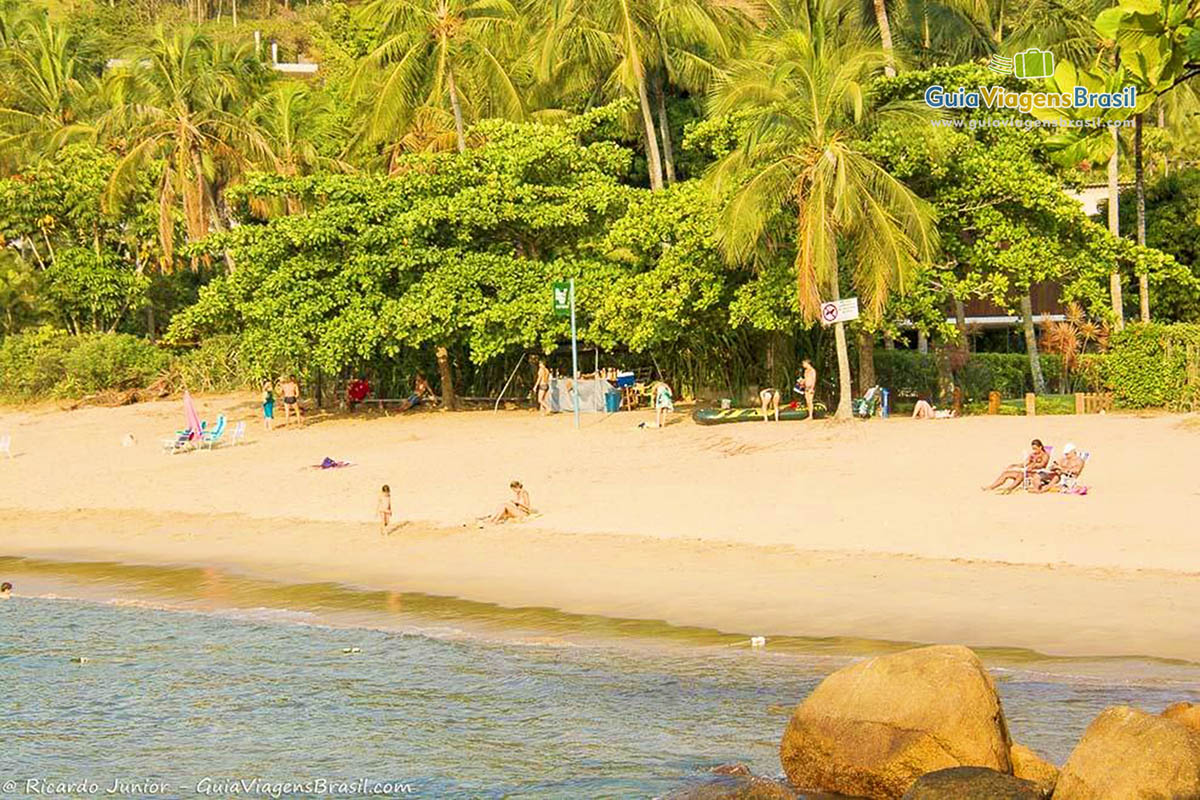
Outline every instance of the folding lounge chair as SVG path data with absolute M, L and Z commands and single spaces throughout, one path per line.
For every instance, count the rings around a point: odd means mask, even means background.
M 161 441 L 165 453 L 172 454 L 190 449 L 192 446 L 192 441 L 190 428 L 181 431 L 177 431 L 174 437 L 164 438 Z
M 246 421 L 239 421 L 235 426 L 231 434 L 229 445 L 234 446 L 244 441 L 246 428 Z
M 203 448 L 212 449 L 222 438 L 226 425 L 226 417 L 223 415 L 219 415 L 215 429 L 203 431 L 200 438 L 198 447 Z
M 863 418 L 871 418 L 878 410 L 881 398 L 881 387 L 875 386 L 868 389 L 864 397 L 854 400 L 852 404 L 853 412 L 855 416 Z
M 1085 469 L 1091 452 L 1080 451 L 1079 455 L 1083 463 L 1080 468 L 1079 473 L 1074 476 L 1063 474 L 1060 478 L 1058 485 L 1060 491 L 1065 492 L 1069 492 L 1075 488 L 1084 468 Z

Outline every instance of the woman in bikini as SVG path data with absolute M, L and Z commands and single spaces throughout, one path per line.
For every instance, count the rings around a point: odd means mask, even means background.
M 514 480 L 510 484 L 510 488 L 513 492 L 513 499 L 504 503 L 500 508 L 489 520 L 493 523 L 499 523 L 509 519 L 518 519 L 526 517 L 531 513 L 530 497 L 528 492 L 524 488 L 520 481 Z
M 1027 475 L 1046 469 L 1049 463 L 1049 454 L 1045 449 L 1040 439 L 1034 439 L 1031 443 L 1031 450 L 1023 464 L 1011 464 L 1003 471 L 991 485 L 981 487 L 983 491 L 989 491 L 999 488 L 1014 488 L 1022 483 Z M 1012 481 L 1012 487 L 1004 486 L 1008 481 Z

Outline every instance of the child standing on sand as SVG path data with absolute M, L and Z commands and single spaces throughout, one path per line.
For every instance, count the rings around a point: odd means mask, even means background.
M 387 535 L 392 509 L 391 505 L 390 488 L 388 485 L 383 485 L 377 502 L 377 511 L 381 524 L 381 535 Z
M 273 417 L 274 399 L 273 388 L 270 381 L 264 381 L 263 385 L 262 404 L 264 423 L 267 430 L 270 431 L 272 427 Z

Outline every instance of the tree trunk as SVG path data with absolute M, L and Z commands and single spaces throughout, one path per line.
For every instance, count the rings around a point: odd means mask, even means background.
M 458 152 L 463 153 L 466 149 L 463 115 L 452 70 L 447 70 L 447 86 L 455 122 Z
M 865 395 L 868 390 L 876 385 L 876 375 L 874 361 L 874 352 L 875 338 L 873 332 L 861 326 L 858 331 L 858 356 L 859 390 L 860 395 Z
M 447 348 L 443 346 L 436 346 L 436 356 L 441 384 L 443 407 L 447 410 L 454 411 L 457 407 L 457 401 L 453 383 L 453 374 Z
M 1108 224 L 1110 232 L 1114 237 L 1120 237 L 1119 222 L 1119 131 L 1114 125 L 1111 129 L 1114 150 L 1109 160 L 1107 173 L 1108 185 Z M 1114 318 L 1114 328 L 1120 331 L 1124 326 L 1124 321 L 1121 278 L 1118 264 L 1113 264 L 1113 271 L 1110 275 L 1110 292 Z
M 676 179 L 670 128 L 663 87 L 659 84 L 657 94 L 659 132 L 662 140 L 662 150 L 666 181 L 669 185 L 675 183 Z
M 853 417 L 853 402 L 850 366 L 847 339 L 844 322 L 836 322 L 834 326 L 835 330 L 835 340 L 839 379 L 839 401 L 835 416 L 838 420 L 847 420 Z M 835 301 L 840 299 L 840 291 L 836 261 L 835 262 L 832 283 L 830 287 L 831 295 L 830 299 Z
M 881 38 L 881 44 L 885 57 L 885 75 L 893 78 L 896 74 L 894 63 L 894 53 L 890 25 L 884 0 L 873 0 L 874 11 Z
M 648 97 L 644 75 L 638 75 L 638 87 L 639 102 L 644 125 L 647 150 L 647 157 L 649 177 L 652 191 L 663 189 L 662 165 L 655 127 Z
M 965 311 L 965 305 L 962 299 L 955 297 L 953 301 L 956 328 L 959 339 L 959 344 L 964 352 L 969 351 L 969 340 L 967 335 Z
M 232 20 L 233 26 L 235 29 L 238 25 L 238 0 L 232 0 L 231 6 L 232 8 Z
M 1027 353 L 1029 358 L 1034 391 L 1037 395 L 1045 393 L 1045 383 L 1040 363 L 1030 294 L 1028 290 L 1022 296 L 1020 302 Z
M 1136 227 L 1137 243 L 1141 246 L 1145 246 L 1145 193 L 1143 159 L 1143 144 L 1142 140 L 1143 126 L 1143 114 L 1135 114 L 1134 147 L 1136 202 Z M 1140 317 L 1142 322 L 1150 322 L 1150 310 L 1148 288 L 1148 276 L 1144 272 L 1138 276 L 1139 284 Z

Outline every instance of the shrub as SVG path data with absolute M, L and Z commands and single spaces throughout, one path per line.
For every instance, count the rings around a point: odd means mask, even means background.
M 48 327 L 43 327 L 34 330 L 10 336 L 0 342 L 0 394 L 7 399 L 24 400 L 52 395 L 66 373 L 65 358 L 78 341 L 64 331 Z
M 0 392 L 6 399 L 25 400 L 48 397 L 77 397 L 109 389 L 126 389 L 148 385 L 167 366 L 168 355 L 146 341 L 130 335 L 113 333 L 72 336 L 61 330 L 42 328 L 8 337 L 0 345 Z
M 1127 408 L 1165 407 L 1174 410 L 1195 407 L 1200 398 L 1200 324 L 1181 324 L 1167 325 L 1138 323 L 1130 325 L 1112 336 L 1110 353 L 1103 363 L 1103 375 L 1119 406 Z
M 169 355 L 145 340 L 128 334 L 84 334 L 63 360 L 66 372 L 56 391 L 60 395 L 76 397 L 107 390 L 122 390 L 147 386 L 165 369 L 169 361 Z
M 972 353 L 969 359 L 956 377 L 966 400 L 986 400 L 991 390 L 999 391 L 1003 397 L 1020 397 L 1034 388 L 1028 357 L 1018 353 Z M 902 350 L 876 351 L 875 362 L 878 383 L 899 397 L 936 396 L 938 383 L 936 363 L 934 355 Z M 1048 387 L 1054 387 L 1062 383 L 1062 358 L 1055 355 L 1042 355 L 1040 359 L 1043 373 Z
M 197 348 L 183 352 L 173 360 L 168 378 L 171 391 L 180 391 L 186 388 L 192 391 L 213 392 L 230 392 L 255 386 L 255 371 L 249 365 L 239 338 L 234 335 L 218 335 L 205 338 Z

